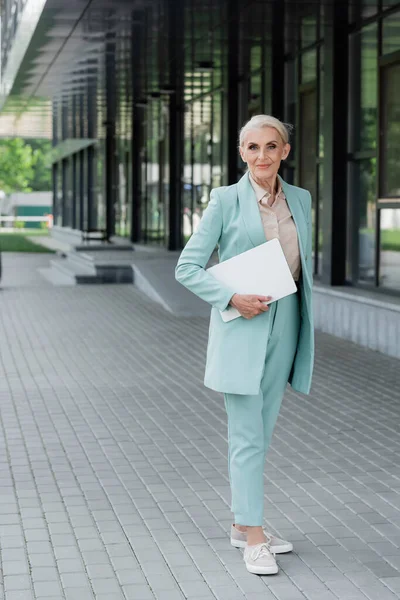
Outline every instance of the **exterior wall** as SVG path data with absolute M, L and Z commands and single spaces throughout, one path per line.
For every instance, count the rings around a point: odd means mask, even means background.
M 400 3 L 384 1 L 359 2 L 240 2 L 223 0 L 184 0 L 178 10 L 173 0 L 155 0 L 135 10 L 134 23 L 121 20 L 106 33 L 105 50 L 83 92 L 70 96 L 69 101 L 55 99 L 53 114 L 54 141 L 56 148 L 73 139 L 82 145 L 54 162 L 54 204 L 55 224 L 75 229 L 105 227 L 109 233 L 127 237 L 133 241 L 179 249 L 192 233 L 207 204 L 211 188 L 236 182 L 244 170 L 237 152 L 237 130 L 251 115 L 266 111 L 295 125 L 291 153 L 281 172 L 287 180 L 311 190 L 313 198 L 314 258 L 315 279 L 329 286 L 353 285 L 400 292 L 400 170 L 393 167 L 400 153 L 399 106 L 394 100 L 400 81 Z M 118 1 L 114 13 L 118 20 Z

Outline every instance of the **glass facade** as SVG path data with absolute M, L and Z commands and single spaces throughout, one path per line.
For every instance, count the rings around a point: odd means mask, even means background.
M 245 171 L 237 152 L 237 131 L 253 114 L 270 113 L 294 125 L 291 155 L 282 167 L 282 176 L 290 183 L 307 188 L 312 194 L 313 249 L 314 275 L 323 281 L 400 291 L 400 218 L 400 110 L 396 92 L 400 87 L 400 3 L 377 0 L 361 0 L 344 5 L 346 11 L 339 14 L 338 4 L 325 1 L 306 3 L 255 1 L 228 4 L 227 0 L 186 0 L 178 7 L 169 0 L 155 0 L 134 11 L 134 18 L 111 30 L 104 55 L 91 68 L 92 73 L 72 100 L 59 96 L 54 103 L 55 148 L 62 148 L 61 158 L 55 161 L 55 224 L 75 229 L 96 228 L 137 243 L 161 245 L 172 250 L 181 248 L 196 229 L 213 187 L 235 183 Z M 346 113 L 336 110 L 333 90 L 341 88 L 347 99 Z M 348 51 L 339 57 L 340 45 L 333 34 L 339 25 L 341 40 L 348 40 Z M 343 278 L 333 277 L 332 270 L 343 260 Z M 333 183 L 340 168 L 342 187 L 338 192 Z M 340 167 L 335 155 L 337 144 L 343 149 Z M 335 62 L 343 64 L 343 77 Z
M 349 119 L 349 173 L 348 206 L 351 215 L 349 220 L 347 273 L 349 282 L 355 284 L 360 283 L 400 291 L 400 279 L 396 272 L 400 274 L 400 239 L 398 227 L 398 210 L 395 206 L 400 206 L 400 183 L 398 166 L 400 162 L 400 111 L 395 92 L 400 83 L 400 4 L 393 2 L 364 2 L 356 20 L 356 26 L 350 35 Z

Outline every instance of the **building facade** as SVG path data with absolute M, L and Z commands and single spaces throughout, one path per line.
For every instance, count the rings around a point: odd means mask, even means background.
M 238 129 L 254 114 L 268 113 L 294 125 L 291 154 L 281 171 L 286 181 L 310 189 L 313 198 L 314 268 L 316 280 L 329 286 L 353 285 L 400 295 L 400 3 L 392 0 L 242 0 L 91 0 L 62 4 L 55 0 L 4 0 L 2 18 L 2 93 L 5 109 L 24 106 L 24 99 L 51 98 L 53 124 L 54 224 L 71 230 L 105 229 L 109 238 L 124 237 L 135 243 L 156 244 L 172 250 L 181 249 L 197 225 L 213 187 L 235 183 L 245 171 L 237 150 Z M 22 57 L 14 50 L 22 35 Z

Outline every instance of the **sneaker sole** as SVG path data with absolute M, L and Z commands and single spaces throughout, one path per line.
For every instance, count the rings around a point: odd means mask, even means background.
M 286 553 L 290 552 L 294 549 L 292 544 L 286 544 L 288 545 L 284 545 L 275 547 L 273 546 L 270 548 L 271 552 L 276 553 L 274 554 Z M 245 548 L 247 544 L 247 542 L 238 540 L 231 538 L 231 544 L 233 547 L 240 548 Z
M 279 567 L 278 569 L 278 565 L 276 565 L 269 567 L 260 567 L 249 565 L 245 563 L 248 571 L 253 574 L 264 575 L 270 575 L 278 573 Z

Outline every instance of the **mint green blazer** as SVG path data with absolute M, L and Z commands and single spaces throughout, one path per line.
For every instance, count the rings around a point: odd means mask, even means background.
M 210 320 L 204 385 L 218 392 L 251 395 L 258 393 L 263 372 L 268 339 L 270 310 L 250 319 L 240 317 L 227 322 L 222 320 L 219 310 L 225 310 L 235 290 L 220 284 L 205 268 L 217 244 L 219 260 L 224 261 L 238 254 L 264 243 L 266 239 L 258 206 L 247 172 L 237 184 L 212 189 L 209 203 L 197 228 L 182 251 L 175 269 L 175 279 L 212 306 Z M 311 194 L 304 189 L 289 184 L 279 178 L 297 229 L 301 259 L 302 271 L 298 287 L 300 296 L 301 324 L 296 353 L 289 381 L 295 390 L 308 394 L 311 386 L 314 357 L 314 337 L 312 295 L 312 245 Z

